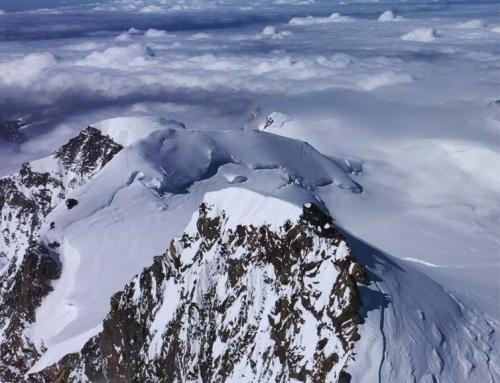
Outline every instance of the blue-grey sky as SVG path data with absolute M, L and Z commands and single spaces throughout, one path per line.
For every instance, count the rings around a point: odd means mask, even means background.
M 56 7 L 82 4 L 87 4 L 93 2 L 88 0 L 0 0 L 0 9 L 7 11 L 19 11 L 32 9 L 39 8 L 51 8 Z M 98 2 L 103 2 L 102 0 Z

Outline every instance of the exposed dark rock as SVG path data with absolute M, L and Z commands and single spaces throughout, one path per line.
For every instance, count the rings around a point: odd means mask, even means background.
M 288 222 L 278 230 L 271 230 L 269 226 L 238 226 L 234 230 L 224 228 L 227 216 L 211 216 L 212 207 L 204 204 L 199 208 L 196 233 L 186 234 L 174 241 L 164 255 L 155 258 L 153 265 L 147 268 L 111 299 L 111 309 L 103 324 L 103 331 L 86 343 L 80 353 L 67 355 L 58 363 L 31 377 L 36 381 L 93 382 L 179 382 L 189 380 L 208 382 L 223 382 L 246 371 L 246 381 L 259 380 L 285 382 L 294 379 L 305 382 L 350 382 L 350 376 L 344 371 L 345 357 L 349 360 L 354 344 L 359 338 L 357 327 L 362 321 L 359 311 L 362 303 L 357 284 L 367 280 L 364 269 L 349 251 L 342 237 L 336 230 L 330 217 L 313 204 L 306 206 L 299 222 Z M 300 334 L 306 328 L 318 337 L 305 341 L 313 343 L 314 354 L 305 354 Z M 326 291 L 316 287 L 328 277 L 333 278 Z M 251 280 L 261 280 L 259 287 L 252 285 Z
M 66 204 L 67 208 L 71 210 L 74 207 L 78 205 L 78 201 L 76 199 L 70 198 L 66 200 Z
M 26 252 L 20 267 L 15 274 L 8 271 L 0 281 L 0 289 L 2 293 L 0 309 L 0 325 L 3 329 L 3 334 L 8 336 L 0 344 L 0 375 L 3 382 L 18 382 L 22 373 L 27 371 L 39 356 L 32 342 L 23 331 L 27 323 L 33 322 L 35 318 L 35 311 L 44 296 L 52 290 L 51 281 L 59 277 L 60 273 L 60 267 L 47 248 L 34 244 Z
M 61 160 L 65 168 L 81 176 L 92 173 L 96 170 L 100 169 L 108 163 L 123 147 L 115 142 L 110 138 L 102 134 L 99 130 L 89 126 L 87 129 L 83 131 L 76 137 L 71 139 L 55 153 L 55 157 Z
M 341 371 L 339 378 L 339 382 L 337 383 L 350 383 L 351 381 L 351 375 L 344 371 Z

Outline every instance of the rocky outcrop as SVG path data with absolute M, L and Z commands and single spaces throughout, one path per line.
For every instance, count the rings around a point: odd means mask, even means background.
M 34 321 L 35 311 L 42 299 L 51 289 L 51 281 L 59 276 L 60 270 L 57 253 L 57 244 L 38 244 L 38 234 L 46 216 L 63 201 L 71 190 L 92 178 L 122 147 L 96 129 L 88 128 L 59 149 L 53 156 L 42 160 L 24 164 L 18 174 L 0 179 L 0 372 L 0 380 L 7 382 L 19 381 L 19 377 L 27 371 L 43 350 L 37 350 L 32 343 L 28 333 L 29 325 Z
M 353 357 L 353 346 L 359 338 L 358 325 L 363 322 L 359 312 L 362 302 L 357 284 L 367 282 L 364 269 L 356 260 L 342 237 L 335 229 L 331 218 L 314 205 L 306 204 L 299 219 L 285 221 L 278 227 L 264 224 L 228 226 L 230 212 L 215 213 L 214 206 L 203 203 L 183 236 L 173 240 L 168 250 L 112 298 L 110 311 L 104 322 L 102 332 L 88 341 L 79 353 L 67 355 L 58 363 L 30 377 L 32 381 L 55 382 L 215 382 L 235 381 L 288 382 L 292 380 L 307 382 L 348 382 L 350 377 L 344 370 Z
M 0 344 L 0 375 L 3 382 L 18 382 L 30 366 L 35 363 L 39 356 L 39 352 L 45 349 L 37 350 L 29 336 L 29 326 L 35 319 L 35 312 L 43 297 L 51 291 L 50 283 L 60 275 L 60 264 L 48 248 L 34 243 L 26 252 L 19 268 L 11 265 L 0 281 L 0 291 L 2 292 L 0 314 L 2 337 Z
M 67 184 L 71 187 L 75 187 L 80 183 L 88 181 L 94 175 L 116 155 L 123 147 L 107 136 L 102 134 L 97 128 L 89 127 L 83 131 L 76 137 L 71 139 L 55 153 L 55 158 L 60 161 L 64 170 L 63 173 L 68 172 L 73 176 Z M 68 175 L 61 174 L 63 177 Z
M 45 159 L 23 164 L 18 174 L 0 179 L 0 260 L 4 265 L 14 259 L 20 262 L 31 241 L 36 240 L 36 235 L 41 224 L 48 213 L 66 198 L 67 193 L 91 179 L 94 175 L 122 149 L 121 145 L 117 144 L 108 137 L 101 134 L 99 130 L 89 127 L 60 148 L 54 155 Z

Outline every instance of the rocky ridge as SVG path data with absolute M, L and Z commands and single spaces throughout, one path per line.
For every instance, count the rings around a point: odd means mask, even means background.
M 29 337 L 29 325 L 35 320 L 35 311 L 42 299 L 51 289 L 50 282 L 60 275 L 60 266 L 57 254 L 58 243 L 38 243 L 38 233 L 48 213 L 61 203 L 73 189 L 83 184 L 93 177 L 122 147 L 96 129 L 89 127 L 62 147 L 50 157 L 24 164 L 18 174 L 6 177 L 0 179 L 0 259 L 2 267 L 0 274 L 0 376 L 4 382 L 16 381 L 20 375 L 26 372 L 43 350 L 36 350 Z
M 359 313 L 362 303 L 358 284 L 368 282 L 364 269 L 356 260 L 342 237 L 336 230 L 330 217 L 313 204 L 306 204 L 299 218 L 287 220 L 274 227 L 264 223 L 260 225 L 230 225 L 230 212 L 217 210 L 214 205 L 203 202 L 183 236 L 173 240 L 168 250 L 111 299 L 111 309 L 104 322 L 103 331 L 86 343 L 81 352 L 64 357 L 60 362 L 31 377 L 34 381 L 95 382 L 197 382 L 252 381 L 287 382 L 291 380 L 317 382 L 347 382 L 350 378 L 343 368 L 352 360 L 354 343 L 359 339 L 358 326 L 363 321 Z

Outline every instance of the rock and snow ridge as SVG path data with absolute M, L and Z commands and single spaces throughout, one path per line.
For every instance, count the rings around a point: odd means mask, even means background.
M 333 226 L 332 219 L 313 204 L 307 204 L 303 210 L 287 202 L 235 187 L 208 194 L 181 237 L 173 240 L 165 254 L 155 258 L 153 264 L 129 282 L 123 291 L 113 296 L 110 311 L 105 320 L 103 331 L 87 342 L 80 353 L 70 355 L 33 377 L 47 381 L 58 379 L 71 382 L 117 381 L 166 382 L 233 381 L 245 382 L 264 381 L 337 381 L 348 378 L 345 368 L 353 359 L 353 345 L 359 338 L 357 327 L 362 321 L 359 312 L 362 303 L 357 283 L 367 282 L 363 268 L 352 255 L 346 243 Z M 278 214 L 269 216 L 269 210 Z
M 3 381 L 49 382 L 58 378 L 76 381 L 100 381 L 111 375 L 114 380 L 169 381 L 183 380 L 234 381 L 262 377 L 263 381 L 289 380 L 336 381 L 404 381 L 496 381 L 499 377 L 498 354 L 491 341 L 497 324 L 470 309 L 429 278 L 347 234 L 340 235 L 317 194 L 324 185 L 337 185 L 336 193 L 360 193 L 360 188 L 349 176 L 351 166 L 341 166 L 303 142 L 259 131 L 193 131 L 164 119 L 154 130 L 147 121 L 124 120 L 95 124 L 103 129 L 89 128 L 48 159 L 31 163 L 28 170 L 4 179 L 0 192 L 1 224 L 9 230 L 3 251 L 8 264 L 0 278 L 1 320 L 0 373 Z M 366 269 L 370 285 L 358 287 L 358 282 L 368 282 L 361 270 Z M 290 123 L 285 123 L 265 130 L 280 131 Z M 71 209 L 63 202 L 69 198 L 77 202 Z M 183 350 L 186 359 L 176 357 L 175 349 Z M 326 342 L 316 336 L 328 332 Z M 127 127 L 136 126 L 136 133 L 129 132 Z M 257 345 L 252 350 L 245 341 Z
M 44 296 L 52 289 L 50 282 L 60 276 L 60 263 L 53 250 L 59 245 L 55 242 L 42 244 L 39 240 L 39 234 L 47 216 L 55 208 L 76 188 L 82 185 L 95 175 L 123 147 L 95 129 L 88 128 L 72 139 L 51 156 L 45 159 L 24 164 L 18 174 L 6 177 L 0 179 L 0 259 L 2 266 L 0 273 L 0 377 L 6 381 L 15 381 L 38 357 L 38 352 L 35 348 L 29 332 L 29 324 L 35 320 L 35 311 Z

